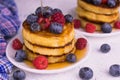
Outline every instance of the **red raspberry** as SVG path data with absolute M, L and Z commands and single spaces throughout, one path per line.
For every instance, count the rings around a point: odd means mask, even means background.
M 40 18 L 39 17 L 38 22 L 41 26 L 43 30 L 48 29 L 50 25 L 50 22 L 48 18 Z
M 17 39 L 17 38 L 13 40 L 12 45 L 13 49 L 18 50 L 22 49 L 23 46 L 19 39 Z
M 96 28 L 96 26 L 90 23 L 87 23 L 85 28 L 86 32 L 91 33 L 95 32 Z
M 51 22 L 57 22 L 61 24 L 62 24 L 63 27 L 65 23 L 65 19 L 63 14 L 59 12 L 56 13 L 51 16 Z
M 48 61 L 46 57 L 44 56 L 40 56 L 36 57 L 33 61 L 33 65 L 38 69 L 46 69 L 48 65 Z
M 87 40 L 84 38 L 79 38 L 76 43 L 76 49 L 79 49 L 80 50 L 85 48 L 87 44 Z
M 102 0 L 102 3 L 105 4 L 106 4 L 108 0 Z
M 74 28 L 78 29 L 79 27 L 80 29 L 81 23 L 79 19 L 75 19 L 73 20 L 74 24 Z
M 118 29 L 120 29 L 120 21 L 116 21 L 114 24 L 114 27 Z

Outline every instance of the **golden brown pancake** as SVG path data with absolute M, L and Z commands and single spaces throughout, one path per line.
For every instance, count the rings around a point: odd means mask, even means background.
M 75 45 L 75 40 L 72 40 L 70 44 L 66 45 L 65 45 L 62 47 L 53 48 L 40 46 L 38 45 L 34 45 L 29 42 L 28 41 L 24 39 L 24 45 L 30 50 L 36 53 L 43 55 L 48 55 L 57 56 L 69 53 L 74 47 Z
M 118 13 L 119 3 L 118 1 L 116 6 L 112 8 L 104 7 L 103 5 L 99 6 L 96 6 L 92 4 L 85 2 L 85 0 L 78 0 L 78 6 L 82 7 L 83 8 L 88 11 L 99 14 L 113 14 Z
M 100 22 L 108 22 L 108 23 L 116 21 L 119 17 L 119 13 L 116 13 L 109 15 L 97 14 L 86 10 L 80 7 L 77 7 L 76 10 L 77 13 L 80 17 L 85 18 L 91 21 Z
M 62 33 L 60 34 L 54 34 L 47 31 L 34 32 L 30 31 L 29 26 L 25 21 L 23 24 L 22 35 L 23 35 L 23 39 L 24 39 L 30 42 L 30 43 L 42 46 L 51 47 L 58 47 L 66 45 L 71 42 L 74 38 L 74 34 L 75 36 L 74 32 L 74 28 L 73 24 L 66 24 L 64 27 L 64 29 Z
M 53 63 L 62 62 L 66 60 L 66 55 L 70 53 L 74 53 L 76 49 L 75 48 L 75 47 L 71 50 L 72 51 L 66 54 L 64 54 L 60 56 L 49 56 L 43 55 L 47 57 L 48 61 L 48 63 Z M 25 50 L 28 57 L 26 58 L 30 61 L 32 61 L 38 56 L 40 56 L 40 54 L 36 53 L 33 52 L 28 49 L 27 49 L 24 45 L 23 50 Z

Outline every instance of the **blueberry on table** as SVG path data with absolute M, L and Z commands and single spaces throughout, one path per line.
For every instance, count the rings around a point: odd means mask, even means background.
M 18 50 L 15 55 L 15 60 L 18 62 L 23 62 L 27 57 L 27 55 L 24 50 Z
M 120 75 L 120 65 L 116 64 L 112 65 L 111 65 L 109 69 L 109 74 L 115 77 L 119 77 Z
M 80 69 L 79 73 L 79 77 L 84 80 L 88 80 L 92 78 L 93 76 L 93 72 L 91 68 L 87 67 L 84 67 Z
M 100 46 L 100 51 L 104 53 L 106 53 L 110 51 L 111 49 L 111 48 L 109 44 L 102 44 L 101 48 Z
M 25 72 L 21 70 L 16 70 L 13 74 L 13 79 L 16 80 L 25 80 L 26 76 Z
M 71 53 L 67 55 L 66 58 L 67 61 L 72 63 L 76 62 L 77 59 L 75 54 Z

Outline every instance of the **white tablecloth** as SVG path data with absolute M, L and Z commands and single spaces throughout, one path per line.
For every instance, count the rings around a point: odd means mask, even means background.
M 70 70 L 66 72 L 54 74 L 37 74 L 25 72 L 27 73 L 27 77 L 26 80 L 81 80 L 78 75 L 79 69 L 82 67 L 87 67 L 85 66 L 92 68 L 94 72 L 94 77 L 90 80 L 120 80 L 120 77 L 116 78 L 113 77 L 108 74 L 109 67 L 113 64 L 120 64 L 120 34 L 110 37 L 98 38 L 92 37 L 88 37 L 88 39 L 90 43 L 91 52 L 88 54 L 90 54 L 86 60 L 81 64 L 79 66 L 72 70 Z M 62 9 L 63 13 L 65 14 L 69 13 L 73 15 L 73 16 L 77 15 L 75 13 L 75 8 L 77 4 L 77 0 L 43 0 L 43 5 L 46 6 L 50 6 L 54 8 L 58 8 Z M 19 10 L 20 20 L 22 21 L 26 18 L 28 14 L 33 13 L 38 6 L 40 6 L 40 0 L 15 0 L 17 4 Z M 106 43 L 110 44 L 111 48 L 111 51 L 109 53 L 105 54 L 101 53 L 99 50 L 100 46 L 104 43 Z

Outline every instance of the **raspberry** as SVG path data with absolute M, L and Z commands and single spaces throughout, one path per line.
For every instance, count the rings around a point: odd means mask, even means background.
M 40 18 L 39 17 L 38 22 L 41 26 L 43 30 L 48 29 L 50 25 L 50 22 L 48 18 Z
M 95 32 L 96 28 L 96 26 L 90 23 L 87 23 L 85 27 L 86 32 L 91 33 Z
M 17 39 L 17 38 L 13 40 L 12 45 L 13 49 L 18 50 L 22 49 L 23 46 L 19 39 Z
M 63 27 L 65 23 L 65 19 L 63 14 L 59 12 L 57 12 L 51 16 L 51 22 L 57 22 L 61 24 L 62 24 Z
M 80 50 L 85 48 L 87 44 L 87 40 L 84 38 L 79 38 L 76 43 L 76 48 Z
M 74 28 L 78 29 L 79 27 L 80 29 L 81 23 L 79 19 L 75 19 L 73 20 L 74 24 Z
M 33 61 L 33 65 L 38 69 L 46 69 L 48 65 L 48 61 L 46 57 L 44 56 L 40 56 L 36 57 Z
M 114 24 L 114 27 L 118 29 L 120 29 L 120 21 L 116 21 Z
M 106 4 L 108 0 L 102 0 L 102 3 L 105 4 Z

